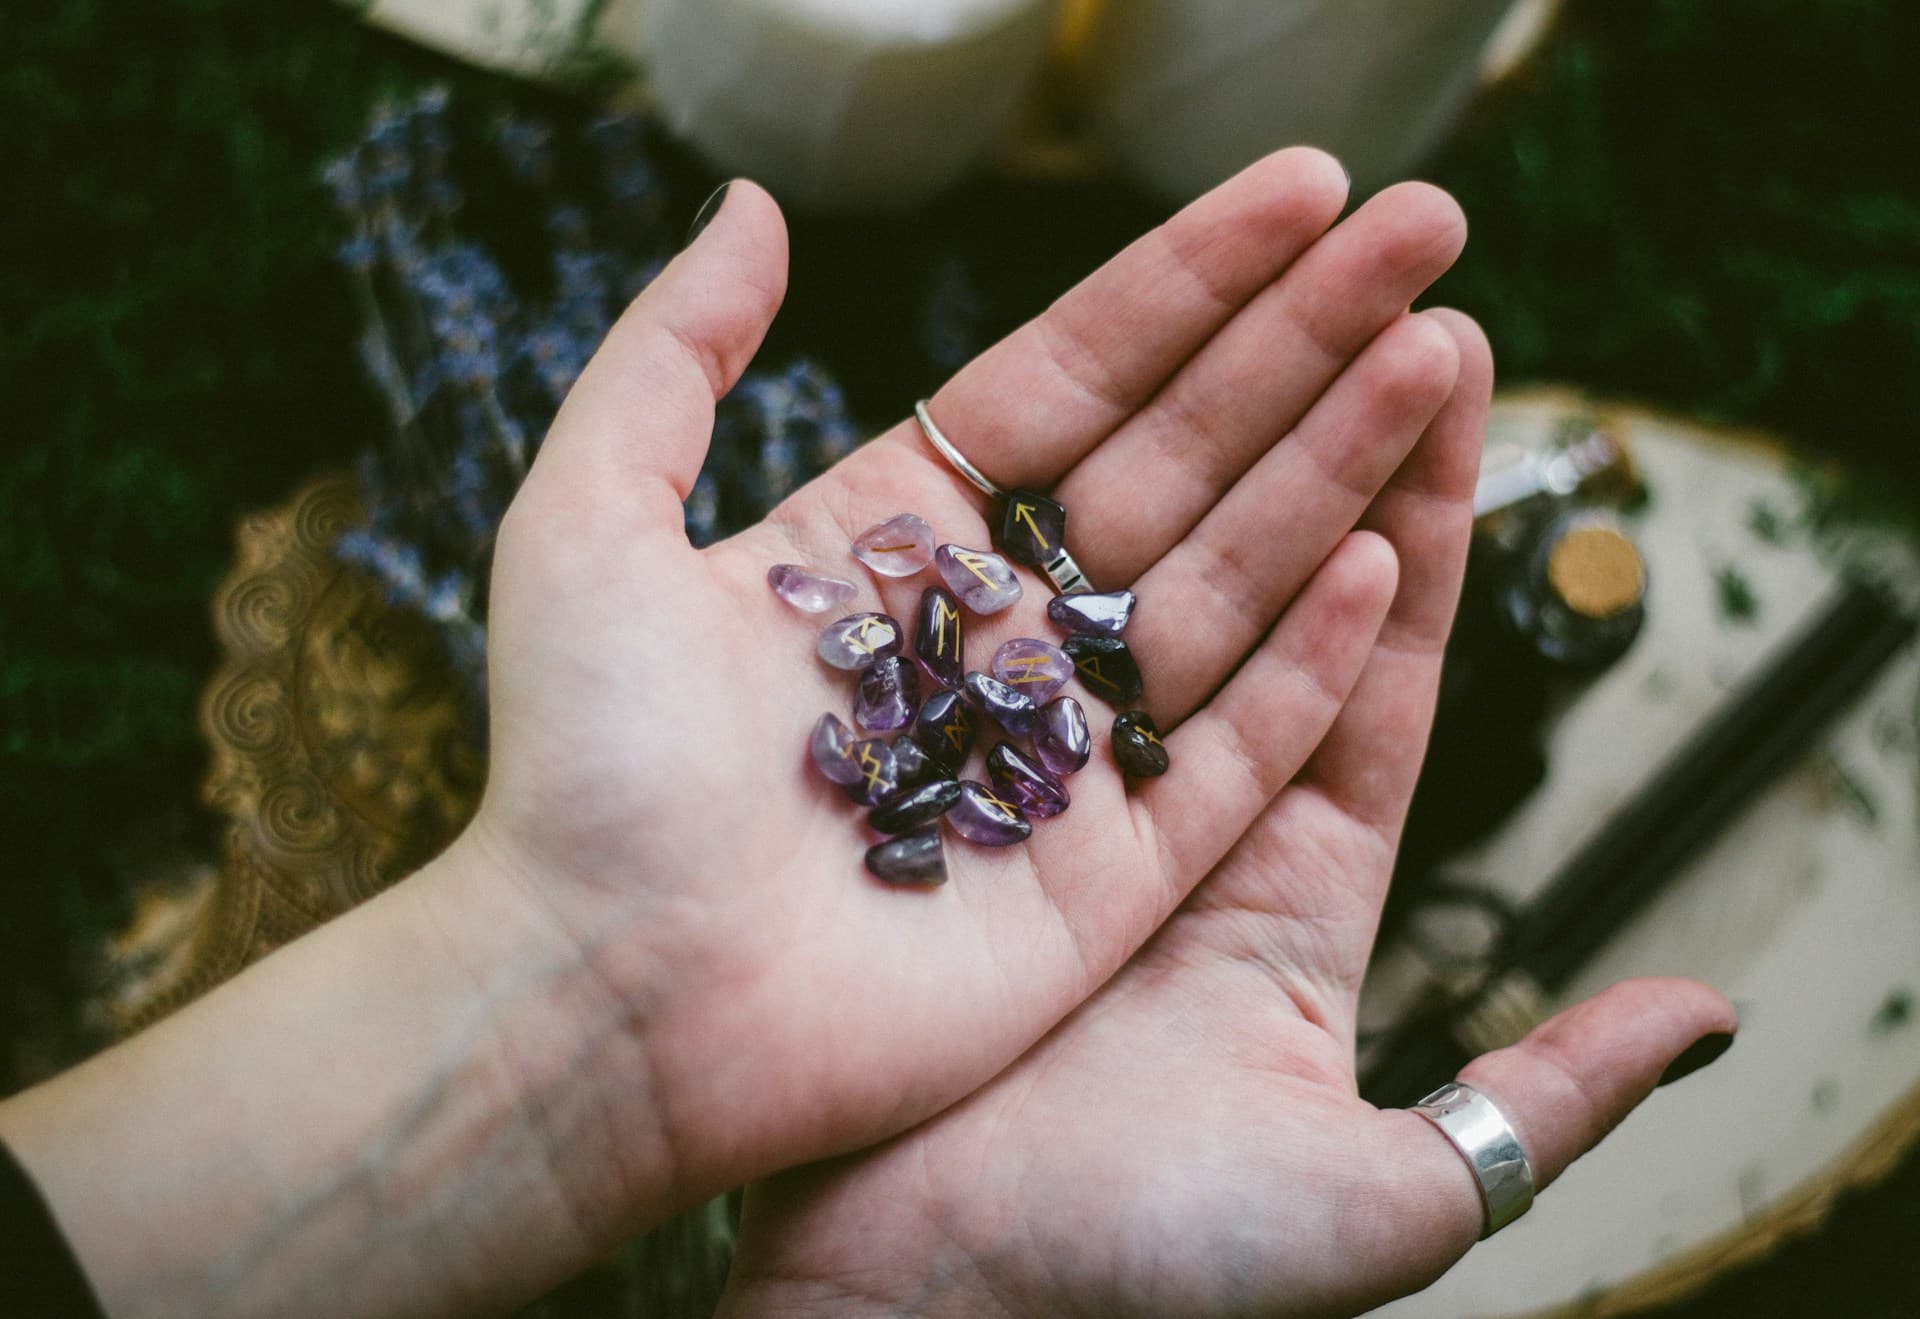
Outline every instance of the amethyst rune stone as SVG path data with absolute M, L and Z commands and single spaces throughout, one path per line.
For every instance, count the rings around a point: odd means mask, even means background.
M 986 759 L 988 773 L 999 795 L 1017 806 L 1031 819 L 1045 819 L 1064 812 L 1070 804 L 1069 794 L 1057 778 L 1011 743 L 1001 742 L 994 747 Z
M 904 638 L 900 625 L 888 615 L 877 613 L 858 613 L 846 616 L 829 625 L 820 635 L 817 644 L 818 654 L 830 665 L 845 670 L 865 669 L 877 660 L 899 654 Z
M 868 815 L 868 823 L 877 832 L 889 834 L 905 833 L 936 820 L 950 809 L 960 797 L 960 785 L 952 779 L 938 779 L 915 788 L 897 792 L 873 808 Z
M 1014 562 L 1029 566 L 1038 566 L 1057 556 L 1063 547 L 1066 510 L 1057 502 L 1029 491 L 1019 490 L 1008 493 L 997 543 Z
M 854 556 L 876 573 L 889 577 L 905 577 L 921 570 L 933 559 L 934 537 L 931 527 L 925 520 L 913 514 L 903 513 L 871 528 L 853 541 L 852 550 Z
M 1083 768 L 1090 758 L 1091 743 L 1089 729 L 1082 706 L 1072 696 L 1060 696 L 1041 708 L 1041 728 L 1034 736 L 1034 750 L 1042 765 L 1055 776 L 1069 775 Z
M 1129 590 L 1101 593 L 1082 592 L 1056 596 L 1049 601 L 1047 608 L 1049 618 L 1069 631 L 1106 635 L 1117 635 L 1123 631 L 1129 621 L 1137 601 L 1135 593 Z
M 959 600 L 942 586 L 926 588 L 920 599 L 913 650 L 921 667 L 935 683 L 945 687 L 958 687 L 963 674 L 963 635 Z
M 914 723 L 913 740 L 929 755 L 950 773 L 957 773 L 964 765 L 974 741 L 979 721 L 958 692 L 942 689 L 929 696 L 923 703 Z
M 1022 692 L 983 673 L 970 672 L 963 681 L 963 690 L 973 705 L 993 718 L 1001 727 L 1014 736 L 1025 736 L 1034 731 L 1039 722 L 1039 707 Z
M 828 780 L 843 787 L 857 782 L 861 777 L 861 770 L 851 754 L 855 740 L 849 728 L 832 712 L 822 715 L 815 725 L 809 741 L 810 756 L 814 764 Z
M 944 582 L 968 608 L 979 614 L 992 614 L 1009 607 L 1021 598 L 1022 589 L 1011 565 L 1001 555 L 947 544 L 939 547 L 934 556 L 935 566 Z
M 960 797 L 947 813 L 947 823 L 962 837 L 981 845 L 993 847 L 1009 845 L 1024 840 L 1030 835 L 1032 827 L 1017 806 L 996 796 L 982 784 L 971 780 L 959 783 Z
M 891 748 L 886 742 L 874 739 L 854 743 L 849 754 L 859 769 L 860 777 L 846 787 L 847 796 L 861 805 L 872 807 L 898 790 L 898 772 Z
M 934 779 L 948 777 L 948 771 L 912 739 L 911 733 L 904 732 L 895 736 L 889 744 L 895 758 L 897 779 L 900 789 L 914 787 Z
M 947 878 L 940 827 L 936 824 L 883 841 L 869 849 L 864 856 L 867 870 L 881 880 L 900 886 L 933 887 L 944 883 Z
M 1033 638 L 1014 638 L 997 648 L 991 662 L 991 673 L 996 679 L 1028 696 L 1036 705 L 1044 704 L 1060 691 L 1074 674 L 1074 665 L 1064 651 L 1048 642 Z
M 902 728 L 911 722 L 919 698 L 919 677 L 904 657 L 896 655 L 877 660 L 861 674 L 855 708 L 856 722 L 867 731 L 890 731 Z
M 843 605 L 852 599 L 856 592 L 854 584 L 843 579 L 814 573 L 800 565 L 778 564 L 769 569 L 767 578 L 770 588 L 786 603 L 804 613 L 822 613 Z
M 1117 716 L 1110 736 L 1115 758 L 1124 774 L 1138 778 L 1158 777 L 1169 767 L 1169 755 L 1151 718 L 1144 711 L 1130 711 Z
M 1142 693 L 1141 675 L 1129 648 L 1118 637 L 1076 633 L 1064 641 L 1063 648 L 1072 659 L 1081 681 L 1089 691 L 1113 704 L 1123 704 L 1137 699 Z

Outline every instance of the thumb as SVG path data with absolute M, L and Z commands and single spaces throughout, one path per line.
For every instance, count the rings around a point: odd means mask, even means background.
M 688 495 L 707 453 L 717 401 L 733 387 L 762 341 L 785 294 L 788 264 L 786 228 L 778 206 L 764 190 L 747 180 L 733 180 L 715 191 L 697 217 L 685 247 L 626 309 L 576 383 L 554 423 L 528 482 L 558 482 L 576 499 L 609 490 L 629 504 L 650 483 L 660 496 L 661 513 L 679 528 L 679 503 Z
M 1574 1160 L 1594 1147 L 1660 1084 L 1698 1069 L 1726 1050 L 1738 1025 L 1736 1011 L 1724 996 L 1700 983 L 1671 977 L 1624 980 L 1547 1020 L 1514 1045 L 1479 1056 L 1460 1071 L 1458 1079 L 1485 1094 L 1505 1116 L 1527 1155 L 1538 1191 L 1552 1183 Z M 1406 1110 L 1389 1110 L 1381 1115 L 1395 1123 L 1402 1210 L 1427 1222 L 1426 1241 L 1433 1249 L 1428 1280 L 1443 1271 L 1478 1239 L 1484 1218 L 1477 1180 L 1453 1144 L 1430 1122 Z

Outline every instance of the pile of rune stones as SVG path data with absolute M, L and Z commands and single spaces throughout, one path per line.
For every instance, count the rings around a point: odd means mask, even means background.
M 1137 603 L 1133 591 L 1055 595 L 1047 616 L 1069 634 L 1059 646 L 1038 638 L 1015 638 L 998 647 L 986 672 L 965 669 L 962 610 L 983 616 L 1001 612 L 1021 598 L 1022 587 L 1009 560 L 1034 568 L 1061 551 L 1066 514 L 1060 503 L 1020 490 L 1007 496 L 994 552 L 936 543 L 930 524 L 912 513 L 897 514 L 853 541 L 852 554 L 879 576 L 904 579 L 933 564 L 944 585 L 928 586 L 920 598 L 909 663 L 905 628 L 886 613 L 856 613 L 840 618 L 821 632 L 816 649 L 828 665 L 859 674 L 853 717 L 865 739 L 832 712 L 822 715 L 810 735 L 809 755 L 820 772 L 868 811 L 867 823 L 885 838 L 866 852 L 866 869 L 885 882 L 916 886 L 937 886 L 947 878 L 941 822 L 972 843 L 997 848 L 1025 840 L 1035 822 L 1063 813 L 1071 802 L 1063 780 L 1089 763 L 1091 741 L 1082 704 L 1062 689 L 1075 674 L 1088 691 L 1121 708 L 1140 698 L 1141 672 L 1121 636 Z M 1122 710 L 1110 733 L 1115 760 L 1126 775 L 1145 778 L 1165 773 L 1169 755 L 1150 717 L 1142 710 Z M 780 598 L 805 613 L 823 613 L 845 604 L 857 593 L 853 582 L 783 563 L 768 570 L 769 585 Z M 979 729 L 989 721 L 1005 736 L 984 756 L 989 785 L 962 777 Z M 922 674 L 932 688 L 922 700 Z

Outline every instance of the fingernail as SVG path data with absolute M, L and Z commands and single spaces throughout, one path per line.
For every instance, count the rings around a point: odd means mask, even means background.
M 1694 1073 L 1719 1059 L 1733 1044 L 1735 1036 L 1728 1032 L 1714 1032 L 1695 1041 L 1672 1062 L 1657 1082 L 1657 1087 L 1668 1085 Z
M 683 249 L 692 244 L 720 211 L 731 185 L 731 180 L 720 185 L 705 201 L 693 221 L 683 243 Z

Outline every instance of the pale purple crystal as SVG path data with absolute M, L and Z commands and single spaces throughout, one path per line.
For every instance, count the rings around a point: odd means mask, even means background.
M 1044 704 L 1059 692 L 1075 672 L 1072 661 L 1062 649 L 1048 642 L 1034 638 L 1014 638 L 1000 645 L 991 661 L 991 674 L 1001 682 L 1024 694 L 1037 704 Z
M 846 616 L 827 626 L 818 639 L 817 650 L 822 659 L 834 667 L 846 670 L 865 669 L 879 659 L 898 655 L 904 639 L 900 624 L 889 616 L 878 613 L 859 613 Z
M 960 799 L 947 811 L 946 821 L 960 836 L 983 846 L 1005 846 L 1027 839 L 1032 827 L 1017 806 L 997 796 L 983 784 L 969 780 L 960 782 Z
M 887 577 L 906 577 L 925 568 L 934 556 L 934 538 L 932 529 L 925 520 L 911 513 L 902 513 L 873 527 L 856 538 L 852 546 L 853 555 L 873 571 Z
M 809 749 L 812 762 L 828 780 L 843 787 L 852 784 L 861 777 L 861 770 L 852 757 L 851 751 L 856 739 L 845 723 L 829 711 L 817 721 L 810 736 Z
M 855 708 L 855 721 L 867 731 L 893 731 L 904 727 L 912 721 L 918 702 L 920 684 L 917 670 L 902 656 L 897 655 L 877 660 L 861 674 Z
M 822 613 L 845 605 L 856 593 L 856 586 L 850 581 L 816 573 L 795 564 L 778 564 L 769 569 L 767 579 L 772 591 L 789 605 L 802 612 L 813 614 Z
M 939 547 L 934 556 L 935 567 L 946 584 L 970 610 L 984 615 L 998 612 L 1009 607 L 1021 598 L 1022 588 L 1011 564 L 999 554 L 947 544 Z
M 1048 703 L 1041 711 L 1041 726 L 1033 738 L 1034 751 L 1045 768 L 1056 776 L 1068 775 L 1079 771 L 1089 761 L 1091 748 L 1090 730 L 1082 707 L 1072 696 L 1061 696 Z
M 1040 764 L 1012 744 L 1004 741 L 993 747 L 986 760 L 987 770 L 999 796 L 1015 805 L 1031 819 L 1046 819 L 1064 812 L 1070 804 L 1069 794 L 1063 784 Z

